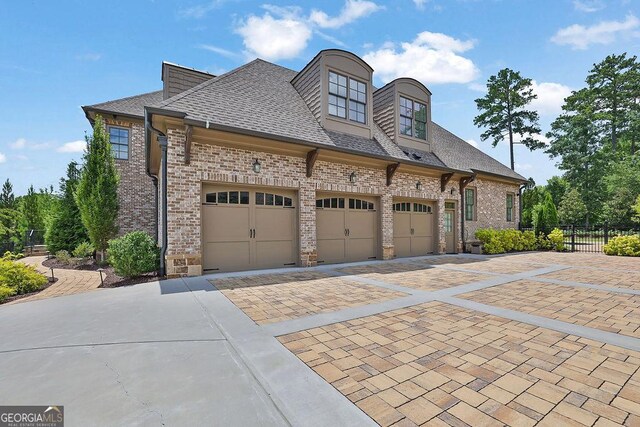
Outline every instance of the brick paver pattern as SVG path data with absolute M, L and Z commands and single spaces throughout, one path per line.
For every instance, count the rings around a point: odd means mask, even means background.
M 336 271 L 346 274 L 353 274 L 368 278 L 384 281 L 384 282 L 424 291 L 433 291 L 466 284 L 486 279 L 493 277 L 492 276 L 469 272 L 470 273 L 433 268 L 427 268 L 414 265 L 410 265 L 404 270 L 401 268 L 407 264 L 388 264 L 386 272 L 384 263 L 383 265 L 344 268 Z
M 486 314 L 479 313 L 438 302 L 434 302 L 282 336 L 280 341 L 316 372 L 381 425 L 413 426 L 418 425 L 542 425 L 640 425 L 640 353 Z
M 54 269 L 54 276 L 58 280 L 47 288 L 36 294 L 28 297 L 17 299 L 9 304 L 12 304 L 60 296 L 69 295 L 91 291 L 98 289 L 101 283 L 99 271 L 89 271 L 65 269 Z M 37 270 L 48 277 L 51 277 L 51 271 L 48 267 L 42 266 L 42 262 L 46 259 L 46 256 L 35 256 L 24 258 L 19 261 L 35 266 Z
M 543 278 L 582 283 L 586 283 L 608 287 L 626 288 L 631 289 L 640 290 L 640 272 L 633 272 L 627 271 L 622 274 L 612 274 L 611 270 L 600 270 L 592 268 L 587 269 L 571 268 L 538 276 Z
M 318 272 L 304 272 L 300 273 L 266 275 L 219 279 L 215 279 L 210 282 L 248 316 L 258 324 L 264 324 L 297 318 L 314 314 L 374 303 L 401 297 L 407 294 L 329 276 Z
M 506 308 L 616 333 L 640 338 L 640 296 L 608 292 L 591 289 L 521 280 L 496 287 L 464 294 L 459 297 L 490 305 Z

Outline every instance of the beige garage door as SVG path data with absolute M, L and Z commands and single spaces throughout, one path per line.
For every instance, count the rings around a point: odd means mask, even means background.
M 425 255 L 434 252 L 434 218 L 435 204 L 431 202 L 394 201 L 393 207 L 394 213 L 394 249 L 396 257 L 404 257 Z
M 349 197 L 334 195 L 320 195 L 316 200 L 316 208 L 317 222 L 316 226 L 317 240 L 318 263 L 322 264 L 359 261 L 377 258 L 377 232 L 378 228 L 377 199 L 372 197 L 363 197 L 357 196 Z
M 204 186 L 202 198 L 203 272 L 234 271 L 252 269 L 273 268 L 296 265 L 297 253 L 296 200 L 294 191 L 267 189 L 251 189 L 215 186 Z

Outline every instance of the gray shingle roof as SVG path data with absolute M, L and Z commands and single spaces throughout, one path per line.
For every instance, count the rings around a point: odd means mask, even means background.
M 441 161 L 434 153 L 407 147 L 401 147 L 404 155 L 412 161 L 421 163 L 425 165 L 443 168 L 450 167 Z
M 140 118 L 144 117 L 144 106 L 152 106 L 162 101 L 163 95 L 163 91 L 161 90 L 123 98 L 83 107 L 82 108 L 105 111 L 131 116 L 140 117 Z
M 433 136 L 432 150 L 444 164 L 453 169 L 471 171 L 478 171 L 526 181 L 526 179 L 498 161 L 486 154 L 437 124 L 432 122 Z
M 158 107 L 186 113 L 189 119 L 205 121 L 215 125 L 226 126 L 319 144 L 334 146 L 332 140 L 321 127 L 299 94 L 289 82 L 297 72 L 257 59 L 232 71 L 212 79 L 160 103 Z

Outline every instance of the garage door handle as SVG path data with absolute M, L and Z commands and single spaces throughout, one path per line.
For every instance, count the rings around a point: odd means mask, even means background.
M 347 236 L 350 236 L 350 229 L 347 229 Z

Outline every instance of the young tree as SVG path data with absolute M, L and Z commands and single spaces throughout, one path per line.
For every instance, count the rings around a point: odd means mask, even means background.
M 75 194 L 80 176 L 80 171 L 76 162 L 73 161 L 68 164 L 66 178 L 60 179 L 60 191 L 62 199 L 53 213 L 51 222 L 47 228 L 45 236 L 45 242 L 50 252 L 54 253 L 60 250 L 72 251 L 81 243 L 89 240 L 86 230 L 82 222 L 80 213 L 75 198 Z
M 558 217 L 557 210 L 548 191 L 545 195 L 544 200 L 534 208 L 534 231 L 536 235 L 544 234 L 545 235 L 549 234 L 558 224 Z
M 83 158 L 84 164 L 75 195 L 82 221 L 87 231 L 93 247 L 103 255 L 108 245 L 108 240 L 114 237 L 117 233 L 117 219 L 119 207 L 118 203 L 117 190 L 119 180 L 111 147 L 102 118 L 98 116 L 95 121 L 92 135 L 87 137 L 87 148 Z
M 523 78 L 519 72 L 506 68 L 498 72 L 498 74 L 490 77 L 487 84 L 487 93 L 484 97 L 475 100 L 478 109 L 481 113 L 474 119 L 474 125 L 487 128 L 481 135 L 482 141 L 492 139 L 494 147 L 507 136 L 510 147 L 511 170 L 515 170 L 514 155 L 514 134 L 519 135 L 521 143 L 531 150 L 543 148 L 545 144 L 533 136 L 541 132 L 538 122 L 539 118 L 537 111 L 525 109 L 538 96 L 533 91 L 531 79 Z
M 568 191 L 563 198 L 559 206 L 558 213 L 558 218 L 561 223 L 566 225 L 570 225 L 580 224 L 585 219 L 587 212 L 587 208 L 582 199 L 578 191 L 575 188 Z
M 560 206 L 563 199 L 570 187 L 566 179 L 558 176 L 552 176 L 547 182 L 545 188 L 551 195 L 553 201 L 556 206 Z
M 544 198 L 547 193 L 544 187 L 539 186 L 535 186 L 527 189 L 526 188 L 522 194 L 522 225 L 525 227 L 532 227 L 534 222 L 534 210 L 537 205 L 543 202 Z
M 609 55 L 602 61 L 594 66 L 588 75 L 586 81 L 593 96 L 594 116 L 599 124 L 602 140 L 609 139 L 612 152 L 616 152 L 620 135 L 629 129 L 630 115 L 635 109 L 637 100 L 640 96 L 638 85 L 640 81 L 640 65 L 634 56 L 627 58 L 626 53 L 619 55 Z
M 37 194 L 32 184 L 28 190 L 26 195 L 21 198 L 20 210 L 23 218 L 23 227 L 25 231 L 32 230 L 41 230 L 44 228 L 44 224 L 40 208 L 40 205 Z
M 605 220 L 612 225 L 628 225 L 632 222 L 632 218 L 634 214 L 633 206 L 635 198 L 630 190 L 625 187 L 620 187 L 613 193 L 609 199 L 605 202 L 603 212 Z
M 13 193 L 13 188 L 11 183 L 8 178 L 3 185 L 2 190 L 0 194 L 0 209 L 15 209 L 16 205 L 15 201 L 15 197 Z

